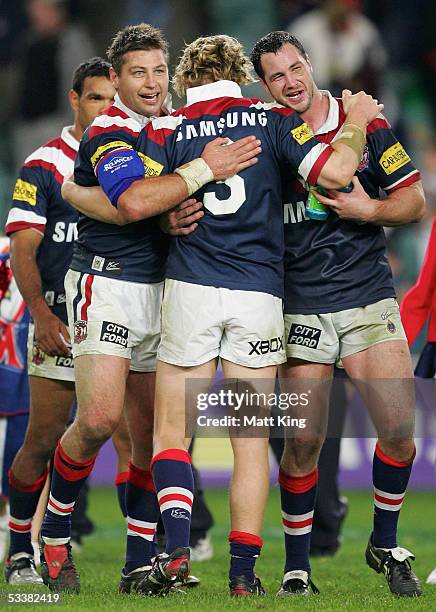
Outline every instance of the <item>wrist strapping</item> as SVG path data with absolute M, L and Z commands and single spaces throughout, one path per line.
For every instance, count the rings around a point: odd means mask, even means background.
M 339 136 L 332 144 L 333 148 L 336 143 L 341 143 L 352 149 L 355 153 L 359 162 L 363 154 L 366 141 L 365 131 L 359 126 L 355 124 L 345 122 L 342 127 L 342 130 Z
M 201 158 L 197 158 L 186 164 L 175 169 L 174 172 L 175 173 L 182 177 L 185 182 L 188 189 L 188 196 L 193 194 L 206 184 L 214 180 L 214 176 L 212 171 L 206 162 Z

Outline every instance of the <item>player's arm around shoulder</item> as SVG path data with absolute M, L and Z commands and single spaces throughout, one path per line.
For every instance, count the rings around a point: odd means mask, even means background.
M 331 154 L 323 166 L 317 178 L 317 183 L 321 186 L 328 189 L 336 189 L 345 187 L 349 185 L 359 164 L 364 150 L 367 127 L 384 108 L 378 101 L 363 91 L 353 95 L 349 90 L 344 90 L 342 98 L 346 117 L 339 135 L 331 145 Z
M 76 184 L 73 179 L 75 177 L 71 176 L 66 178 L 61 188 L 62 198 L 82 214 L 92 219 L 105 223 L 121 225 L 125 224 L 124 220 L 117 209 L 113 206 L 100 186 L 91 187 L 84 187 Z

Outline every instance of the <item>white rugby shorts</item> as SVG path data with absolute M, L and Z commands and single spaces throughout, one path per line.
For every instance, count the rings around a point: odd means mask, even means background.
M 238 290 L 193 284 L 171 279 L 166 281 L 162 309 L 162 335 L 157 358 L 164 362 L 185 367 L 203 364 L 214 358 L 219 357 L 246 367 L 257 368 L 284 363 L 285 359 L 283 336 L 283 322 L 282 299 L 269 294 L 260 292 Z
M 75 382 L 73 362 L 73 356 L 50 356 L 40 350 L 35 341 L 34 328 L 32 321 L 29 326 L 27 349 L 27 362 L 29 375 L 51 379 L 71 382 Z
M 315 363 L 340 364 L 341 359 L 383 342 L 395 340 L 407 340 L 401 320 L 398 303 L 394 298 L 387 298 L 366 306 L 331 313 L 319 314 L 284 314 L 285 326 L 286 354 L 288 358 L 296 358 Z
M 160 338 L 160 312 L 163 288 L 163 282 L 151 284 L 131 282 L 69 270 L 65 278 L 68 317 L 74 357 L 89 354 L 112 355 L 130 359 L 130 369 L 139 372 L 150 372 L 156 370 L 156 356 Z

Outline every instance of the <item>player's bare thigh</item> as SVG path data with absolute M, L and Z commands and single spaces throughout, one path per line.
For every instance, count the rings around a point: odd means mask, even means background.
M 316 466 L 321 448 L 324 441 L 328 419 L 329 398 L 333 373 L 333 364 L 315 363 L 295 358 L 288 358 L 287 362 L 279 367 L 280 385 L 281 393 L 295 394 L 308 393 L 309 405 L 296 404 L 286 412 L 293 418 L 305 419 L 306 427 L 298 430 L 290 429 L 284 431 L 285 445 L 281 463 L 282 469 L 288 474 L 295 476 L 301 476 L 311 472 Z
M 402 340 L 392 340 L 377 344 L 357 353 L 343 358 L 343 365 L 348 375 L 355 381 L 362 381 L 357 383 L 360 391 L 369 409 L 380 438 L 379 442 L 383 451 L 400 461 L 409 459 L 413 450 L 413 435 L 415 400 L 414 378 L 410 353 L 406 341 Z
M 127 380 L 125 396 L 124 413 L 126 417 L 132 448 L 132 452 L 131 456 L 134 465 L 142 469 L 148 469 L 152 458 L 154 413 L 155 387 L 155 372 L 134 372 L 130 371 Z
M 190 407 L 194 406 L 193 397 L 190 401 L 189 388 L 189 378 L 195 378 L 204 380 L 205 392 L 216 373 L 217 360 L 213 359 L 203 364 L 190 367 L 184 367 L 171 364 L 158 360 L 157 365 L 156 382 L 154 441 L 154 455 L 168 448 L 178 448 L 187 450 L 191 440 L 185 437 L 186 410 L 185 403 L 186 398 Z
M 269 490 L 269 463 L 268 456 L 269 434 L 268 427 L 257 427 L 250 431 L 244 430 L 241 436 L 231 435 L 231 442 L 234 455 L 234 466 L 230 497 L 231 529 L 261 535 L 263 516 Z M 268 395 L 274 393 L 277 370 L 277 366 L 270 366 L 258 368 L 248 368 L 223 359 L 222 364 L 225 379 L 237 379 L 238 390 L 260 395 L 264 393 Z M 247 412 L 255 414 L 258 410 L 257 406 L 248 406 L 243 408 Z M 260 407 L 261 413 L 266 411 Z M 247 505 L 247 499 L 252 500 Z
M 74 362 L 78 408 L 76 420 L 85 420 L 89 425 L 103 423 L 107 421 L 116 421 L 115 429 L 120 419 L 123 410 L 126 381 L 129 370 L 129 359 L 108 355 L 85 354 L 76 358 Z

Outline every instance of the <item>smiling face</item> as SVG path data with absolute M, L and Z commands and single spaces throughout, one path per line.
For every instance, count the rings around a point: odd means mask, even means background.
M 133 111 L 147 117 L 160 115 L 162 105 L 168 93 L 169 79 L 167 62 L 163 51 L 159 49 L 149 49 L 151 50 L 131 51 L 124 55 L 121 70 L 119 76 L 111 68 L 111 77 L 123 103 Z
M 311 106 L 315 89 L 315 85 L 312 74 L 312 68 L 310 62 L 304 57 L 300 53 L 297 48 L 286 42 L 277 53 L 266 53 L 262 55 L 261 60 L 262 68 L 264 72 L 264 78 L 261 82 L 265 88 L 277 102 L 300 113 L 306 112 Z

